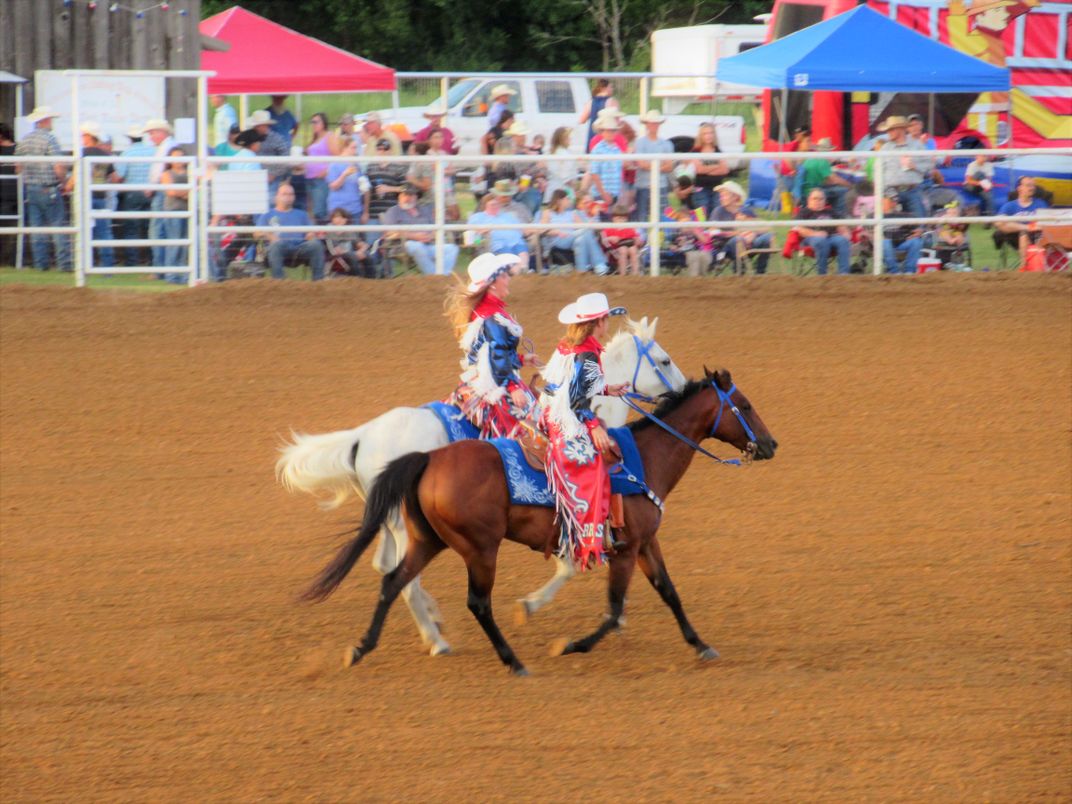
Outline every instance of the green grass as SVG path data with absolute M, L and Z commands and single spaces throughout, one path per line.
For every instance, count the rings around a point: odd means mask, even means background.
M 87 276 L 87 287 L 98 289 L 111 289 L 150 292 L 165 292 L 178 289 L 186 286 L 168 283 L 149 274 L 142 275 L 101 276 Z M 75 287 L 75 274 L 56 271 L 38 271 L 31 268 L 16 269 L 12 267 L 1 267 L 0 272 L 0 285 L 12 284 Z

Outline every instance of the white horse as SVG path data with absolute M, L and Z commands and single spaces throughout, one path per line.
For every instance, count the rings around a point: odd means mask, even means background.
M 292 433 L 293 442 L 283 446 L 276 467 L 277 478 L 286 489 L 326 497 L 320 507 L 330 511 L 355 495 L 365 500 L 375 481 L 389 462 L 407 453 L 430 451 L 449 444 L 449 437 L 437 415 L 425 408 L 397 407 L 356 428 L 323 434 L 307 435 Z M 609 343 L 602 357 L 607 384 L 630 383 L 631 390 L 651 397 L 684 388 L 686 378 L 654 338 L 657 319 L 630 321 Z M 418 576 L 401 593 L 416 623 L 425 646 L 434 657 L 451 651 L 440 630 L 441 619 L 435 599 L 421 587 Z M 394 570 L 405 555 L 407 536 L 400 514 L 396 514 L 385 525 L 371 564 L 382 575 Z M 518 601 L 520 618 L 525 618 L 549 602 L 575 571 L 571 562 L 556 558 L 555 576 L 542 588 Z M 594 409 L 610 428 L 625 425 L 629 409 L 623 400 L 615 397 L 600 397 Z

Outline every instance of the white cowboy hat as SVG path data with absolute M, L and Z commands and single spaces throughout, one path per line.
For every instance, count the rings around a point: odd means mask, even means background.
M 560 312 L 558 318 L 560 323 L 569 324 L 580 323 L 595 320 L 610 315 L 624 315 L 628 311 L 623 307 L 617 307 L 611 308 L 605 294 L 598 292 L 582 295 L 574 302 L 565 306 Z
M 27 117 L 27 122 L 31 124 L 35 124 L 46 119 L 50 119 L 60 117 L 57 113 L 53 112 L 49 106 L 37 106 Z
M 373 122 L 382 124 L 382 118 L 379 112 L 375 111 L 371 111 L 364 115 L 363 124 Z
M 170 134 L 172 131 L 172 127 L 168 121 L 163 119 L 150 119 L 145 124 L 142 130 L 144 134 L 156 130 L 162 130 Z
M 598 113 L 593 127 L 598 130 L 607 129 L 616 129 L 620 128 L 621 113 L 617 109 L 605 108 Z
M 527 135 L 530 131 L 529 127 L 524 122 L 516 119 L 504 133 L 506 136 L 516 136 Z
M 265 110 L 256 110 L 246 120 L 244 128 L 248 129 L 261 125 L 273 125 L 277 122 L 271 116 L 269 112 Z
M 482 289 L 499 277 L 503 272 L 507 272 L 518 263 L 518 255 L 508 254 L 502 254 L 484 253 L 472 260 L 468 266 L 467 271 L 471 281 L 467 287 L 467 292 L 474 293 Z
M 515 95 L 519 93 L 507 84 L 499 84 L 492 88 L 489 94 L 490 98 L 494 99 L 503 95 Z
M 834 150 L 834 146 L 831 137 L 821 137 L 815 144 L 815 150 L 820 151 L 829 151 Z
M 746 197 L 746 194 L 741 185 L 736 182 L 731 180 L 718 185 L 715 189 L 718 191 L 725 190 L 734 194 L 743 201 Z
M 125 132 L 125 136 L 129 139 L 133 140 L 142 138 L 144 134 L 144 130 L 143 127 L 136 126 L 132 126 Z
M 435 103 L 426 108 L 422 115 L 424 118 L 435 118 L 445 116 L 447 113 L 447 109 L 445 105 L 441 103 Z
M 659 111 L 651 109 L 647 111 L 638 118 L 641 123 L 655 123 L 660 124 L 666 121 Z
M 92 121 L 87 121 L 79 126 L 80 133 L 89 135 L 99 142 L 102 140 L 104 135 L 100 125 L 96 122 Z

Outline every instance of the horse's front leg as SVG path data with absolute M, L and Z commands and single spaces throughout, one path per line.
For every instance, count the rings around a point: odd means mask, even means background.
M 719 657 L 718 652 L 703 641 L 698 635 L 686 617 L 678 594 L 668 574 L 657 538 L 653 536 L 647 546 L 640 552 L 638 559 L 641 569 L 662 600 L 671 610 L 687 643 L 693 647 L 702 660 L 713 660 Z
M 636 548 L 631 546 L 626 550 L 611 556 L 610 561 L 608 588 L 609 612 L 600 625 L 594 632 L 579 640 L 571 641 L 560 640 L 552 646 L 551 655 L 563 655 L 571 653 L 587 653 L 608 633 L 619 628 L 624 611 L 625 595 L 633 573 L 636 562 Z
M 517 676 L 527 676 L 528 672 L 505 639 L 495 621 L 492 613 L 491 594 L 495 578 L 497 548 L 472 554 L 467 560 L 468 580 L 469 580 L 467 604 L 469 609 L 486 633 L 501 661 Z
M 530 617 L 539 609 L 551 602 L 562 586 L 576 574 L 576 570 L 572 562 L 555 555 L 556 568 L 553 577 L 540 589 L 516 601 L 514 621 L 517 626 L 525 625 Z
M 451 649 L 448 643 L 443 639 L 440 628 L 440 616 L 436 602 L 421 586 L 419 576 L 414 578 L 402 591 L 401 594 L 417 626 L 422 641 L 432 656 L 449 654 Z M 400 516 L 396 514 L 383 528 L 378 546 L 372 562 L 375 569 L 382 574 L 386 574 L 394 570 L 402 561 L 407 549 L 408 537 Z

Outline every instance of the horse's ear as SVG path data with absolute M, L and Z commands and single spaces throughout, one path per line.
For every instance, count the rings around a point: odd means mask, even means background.
M 714 374 L 715 381 L 720 389 L 727 391 L 733 386 L 731 374 L 727 369 L 718 369 Z
M 647 316 L 643 316 L 637 323 L 640 329 L 646 330 L 648 326 L 648 321 Z
M 651 334 L 653 338 L 654 336 L 659 318 L 657 315 L 652 320 L 650 324 Z
M 711 380 L 715 378 L 715 374 L 709 370 L 705 364 L 703 368 L 704 372 L 705 379 Z

